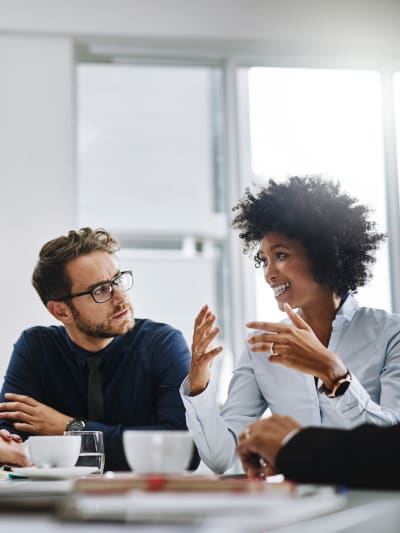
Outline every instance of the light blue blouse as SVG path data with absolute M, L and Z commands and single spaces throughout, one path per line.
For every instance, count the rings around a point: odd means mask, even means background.
M 320 426 L 350 428 L 361 424 L 392 425 L 400 422 L 400 316 L 371 308 L 360 307 L 355 297 L 350 295 L 339 310 L 332 325 L 332 332 L 328 348 L 337 354 L 352 373 L 353 378 L 350 386 L 342 397 L 331 399 L 317 391 L 313 376 L 269 362 L 266 353 L 254 353 L 250 351 L 247 342 L 231 381 L 227 400 L 219 413 L 216 404 L 216 393 L 212 380 L 202 393 L 192 398 L 188 378 L 183 381 L 180 391 L 186 410 L 186 420 L 202 459 L 215 472 L 222 473 L 231 466 L 236 456 L 236 442 L 238 436 L 248 424 L 260 418 L 268 407 L 275 413 L 292 416 L 305 426 Z

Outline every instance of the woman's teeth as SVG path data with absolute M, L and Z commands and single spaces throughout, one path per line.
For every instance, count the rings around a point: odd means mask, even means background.
M 275 297 L 280 296 L 286 289 L 290 287 L 290 283 L 286 282 L 288 283 L 286 283 L 279 285 L 273 287 L 273 289 Z

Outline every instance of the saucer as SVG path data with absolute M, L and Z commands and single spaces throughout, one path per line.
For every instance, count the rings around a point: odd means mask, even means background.
M 13 467 L 13 472 L 22 476 L 34 479 L 45 479 L 49 480 L 60 479 L 72 479 L 88 475 L 96 471 L 98 467 L 62 467 L 40 468 L 32 466 L 33 467 Z

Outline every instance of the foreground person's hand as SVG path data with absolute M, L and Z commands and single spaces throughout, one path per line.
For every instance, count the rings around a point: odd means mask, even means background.
M 291 417 L 276 415 L 270 417 L 256 422 L 248 426 L 244 432 L 239 437 L 237 451 L 247 476 L 251 478 L 260 478 L 278 473 L 275 462 L 278 453 L 282 446 L 282 442 L 287 435 L 295 430 L 301 429 L 301 425 Z
M 243 469 L 248 478 L 255 479 L 265 479 L 269 476 L 275 475 L 278 473 L 274 467 L 267 463 L 267 462 L 263 457 L 256 453 L 244 449 L 244 447 L 241 442 L 241 441 L 246 438 L 243 433 L 239 438 L 238 452 L 241 460 Z M 239 448 L 241 448 L 242 452 L 239 452 Z
M 24 450 L 21 437 L 10 433 L 6 430 L 2 429 L 0 432 L 0 463 L 5 464 L 22 467 L 26 466 L 30 466 L 31 462 L 24 452 Z

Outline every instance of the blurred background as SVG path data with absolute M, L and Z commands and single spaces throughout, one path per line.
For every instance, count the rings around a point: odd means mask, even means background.
M 244 324 L 249 319 L 279 320 L 281 316 L 259 272 L 247 256 L 243 256 L 237 234 L 230 228 L 232 208 L 247 186 L 271 178 L 283 180 L 289 175 L 318 174 L 341 181 L 344 189 L 374 208 L 379 229 L 390 234 L 386 245 L 379 251 L 372 283 L 358 294 L 363 304 L 400 312 L 400 252 L 398 171 L 400 112 L 400 1 L 387 0 L 103 0 L 0 0 L 0 148 L 1 292 L 0 371 L 4 373 L 13 345 L 21 330 L 32 325 L 54 323 L 29 283 L 40 247 L 49 239 L 85 225 L 108 228 L 121 239 L 121 267 L 133 269 L 135 283 L 132 295 L 136 316 L 168 322 L 182 330 L 190 344 L 193 319 L 202 305 L 207 302 L 218 314 L 224 353 L 215 368 L 222 402 L 234 360 L 239 356 L 246 331 Z

